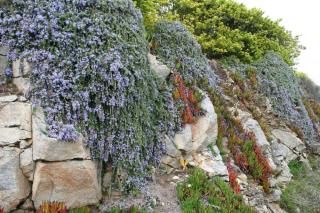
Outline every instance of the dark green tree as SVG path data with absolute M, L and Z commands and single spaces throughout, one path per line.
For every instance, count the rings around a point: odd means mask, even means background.
M 209 58 L 221 58 L 231 56 L 236 56 L 244 62 L 252 62 L 264 56 L 267 51 L 274 51 L 281 55 L 288 64 L 293 65 L 295 59 L 300 53 L 301 47 L 298 42 L 298 37 L 294 37 L 290 32 L 280 25 L 280 20 L 274 21 L 269 18 L 259 9 L 249 9 L 244 5 L 231 0 L 172 0 L 171 10 L 168 17 L 173 20 L 179 20 L 195 35 L 198 41 Z
M 145 27 L 149 32 L 152 31 L 155 24 L 156 23 L 161 19 L 163 18 L 165 13 L 168 11 L 167 8 L 168 5 L 170 0 L 133 0 L 138 8 L 140 8 L 144 18 L 144 23 Z

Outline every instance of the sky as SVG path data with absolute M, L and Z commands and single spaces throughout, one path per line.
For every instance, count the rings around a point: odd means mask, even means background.
M 307 48 L 301 52 L 301 56 L 297 60 L 296 70 L 304 72 L 315 82 L 320 86 L 320 59 L 319 55 L 320 47 L 320 27 L 319 23 L 320 19 L 320 0 L 248 0 L 235 0 L 238 2 L 243 3 L 250 8 L 255 7 L 260 9 L 265 12 L 265 15 L 274 20 L 281 19 L 283 20 L 279 23 L 294 34 L 292 35 L 300 35 L 300 43 Z

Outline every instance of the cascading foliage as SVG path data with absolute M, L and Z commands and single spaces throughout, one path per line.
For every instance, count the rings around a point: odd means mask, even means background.
M 216 87 L 217 83 L 217 76 L 216 76 L 208 63 L 208 60 L 202 52 L 201 47 L 192 35 L 181 23 L 177 22 L 172 22 L 162 21 L 155 26 L 154 33 L 152 40 L 152 47 L 153 51 L 160 59 L 164 63 L 172 69 L 176 69 L 186 82 L 194 82 L 206 79 L 211 87 Z
M 48 126 L 48 134 L 52 137 L 71 142 L 76 141 L 80 132 L 86 139 L 86 145 L 91 148 L 92 156 L 103 160 L 112 164 L 113 168 L 119 168 L 125 171 L 128 175 L 126 186 L 141 186 L 151 167 L 159 165 L 161 156 L 165 149 L 160 136 L 174 129 L 174 125 L 171 121 L 170 105 L 165 102 L 172 96 L 160 91 L 154 72 L 150 70 L 147 58 L 148 45 L 144 37 L 145 32 L 142 23 L 142 16 L 134 7 L 130 0 L 14 0 L 12 5 L 0 12 L 0 32 L 1 44 L 9 47 L 8 59 L 12 62 L 18 59 L 24 59 L 31 63 L 33 67 L 30 78 L 32 85 L 31 97 L 34 104 L 39 105 L 44 109 Z M 12 72 L 9 66 L 6 73 L 11 76 Z
M 241 64 L 240 60 L 230 59 L 227 60 L 227 66 L 237 72 L 245 76 L 246 70 L 251 69 L 255 70 L 258 78 L 258 91 L 270 99 L 275 114 L 284 119 L 291 125 L 296 128 L 301 129 L 303 139 L 311 145 L 314 141 L 318 141 L 318 136 L 306 109 L 304 105 L 298 81 L 294 75 L 294 71 L 289 66 L 278 54 L 272 52 L 268 52 L 263 59 L 249 65 L 247 64 Z

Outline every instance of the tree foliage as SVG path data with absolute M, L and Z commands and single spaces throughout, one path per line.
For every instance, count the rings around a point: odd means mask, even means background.
M 220 58 L 232 55 L 236 56 L 245 62 L 251 62 L 260 58 L 269 50 L 273 50 L 281 55 L 288 64 L 293 64 L 293 59 L 299 55 L 299 49 L 297 37 L 292 37 L 291 33 L 280 26 L 279 21 L 273 21 L 265 16 L 261 10 L 255 8 L 251 9 L 246 8 L 243 4 L 239 4 L 232 0 L 201 0 L 197 1 L 191 0 L 174 0 L 171 17 L 179 20 L 187 26 L 190 31 L 194 34 L 202 46 L 205 53 L 211 58 Z
M 294 37 L 290 32 L 280 25 L 280 20 L 274 21 L 264 15 L 262 11 L 258 9 L 248 9 L 247 7 L 232 0 L 163 0 L 154 2 L 154 0 L 148 1 L 144 1 L 140 0 L 140 7 L 143 13 L 146 25 L 148 29 L 162 17 L 175 21 L 181 21 L 193 34 L 201 45 L 204 52 L 210 58 L 214 58 L 218 59 L 230 56 L 235 56 L 247 63 L 255 61 L 265 55 L 267 51 L 273 51 L 281 55 L 286 62 L 290 65 L 294 65 L 294 60 L 300 53 L 301 47 L 298 42 L 298 37 Z
M 138 8 L 140 8 L 144 18 L 144 25 L 147 30 L 152 31 L 155 24 L 161 19 L 165 12 L 165 7 L 168 5 L 169 1 L 170 0 L 133 0 Z

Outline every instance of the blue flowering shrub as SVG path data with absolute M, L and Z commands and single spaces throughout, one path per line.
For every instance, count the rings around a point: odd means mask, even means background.
M 263 94 L 270 99 L 274 113 L 281 118 L 286 120 L 289 125 L 294 131 L 300 129 L 304 140 L 309 143 L 316 141 L 317 135 L 312 122 L 304 105 L 299 84 L 294 72 L 290 66 L 284 62 L 284 60 L 277 54 L 269 52 L 264 58 L 250 65 L 241 64 L 239 60 L 231 59 L 225 60 L 228 67 L 245 77 L 248 77 L 248 70 L 253 70 L 256 72 L 258 81 L 257 91 Z
M 33 68 L 30 78 L 32 85 L 31 97 L 34 104 L 43 107 L 48 125 L 48 135 L 67 142 L 75 142 L 80 132 L 86 139 L 86 144 L 91 150 L 92 157 L 111 164 L 116 171 L 124 171 L 128 176 L 124 185 L 130 188 L 142 186 L 152 167 L 159 165 L 161 157 L 166 150 L 161 138 L 164 133 L 168 134 L 174 130 L 175 124 L 171 122 L 172 97 L 164 89 L 160 88 L 154 73 L 150 69 L 147 57 L 148 49 L 148 44 L 144 37 L 145 32 L 142 23 L 142 17 L 130 0 L 14 0 L 12 5 L 6 9 L 2 9 L 0 13 L 0 33 L 1 45 L 9 46 L 8 58 L 10 62 L 19 59 L 25 59 L 32 64 Z M 7 75 L 13 74 L 10 65 L 7 70 Z
M 201 81 L 207 81 L 208 84 L 213 87 L 216 87 L 217 83 L 217 77 L 210 66 L 208 60 L 202 52 L 201 47 L 192 35 L 181 23 L 177 22 L 171 22 L 163 21 L 156 24 L 152 38 L 152 50 L 155 55 L 160 58 L 162 62 L 172 69 L 175 70 L 183 77 L 184 81 L 195 84 L 199 83 Z

